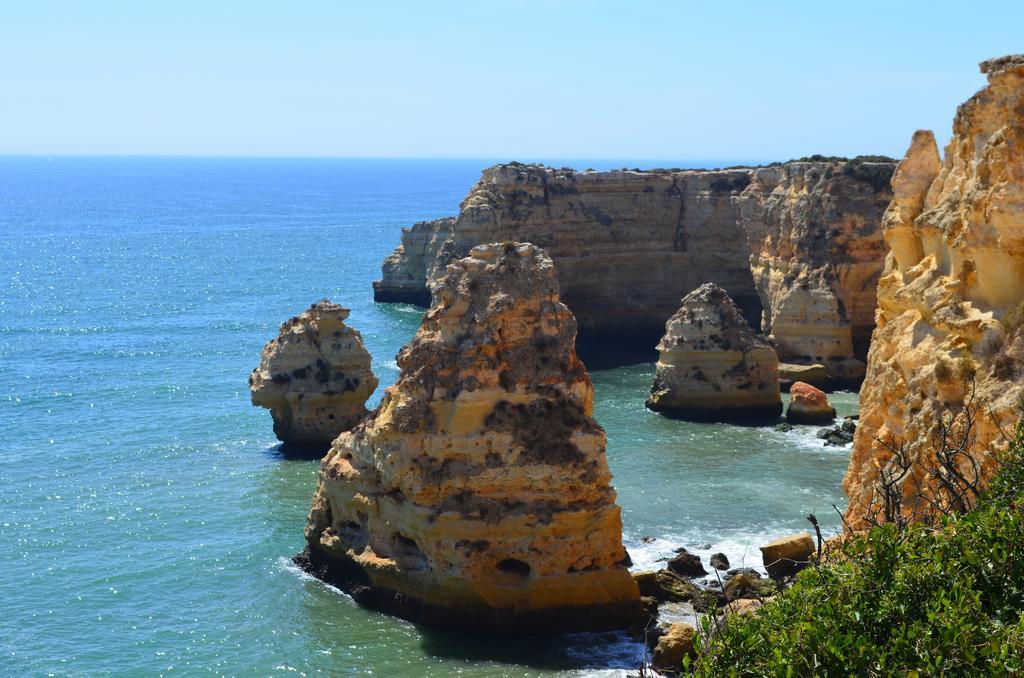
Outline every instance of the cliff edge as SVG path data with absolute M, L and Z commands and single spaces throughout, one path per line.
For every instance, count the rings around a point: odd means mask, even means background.
M 944 501 L 942 480 L 927 473 L 941 444 L 941 427 L 970 435 L 960 440 L 966 454 L 959 458 L 959 472 L 983 480 L 993 469 L 993 456 L 1006 445 L 1004 431 L 1009 432 L 1018 418 L 1024 340 L 1022 336 L 1024 288 L 1024 56 L 1014 55 L 981 63 L 989 84 L 957 109 L 952 137 L 941 161 L 932 132 L 918 131 L 893 178 L 894 198 L 882 221 L 890 249 L 878 289 L 877 323 L 869 355 L 867 376 L 861 392 L 861 416 L 844 488 L 850 500 L 847 519 L 861 525 L 865 515 L 878 509 L 878 483 L 883 474 L 899 476 L 898 464 L 913 464 L 900 482 L 904 513 L 911 512 L 918 493 Z M 965 408 L 976 411 L 976 419 L 968 431 Z

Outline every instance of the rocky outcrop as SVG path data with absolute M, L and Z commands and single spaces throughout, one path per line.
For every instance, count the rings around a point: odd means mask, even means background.
M 778 354 L 786 362 L 824 365 L 831 380 L 854 382 L 863 377 L 867 346 L 874 323 L 875 290 L 886 252 L 879 221 L 891 195 L 888 185 L 895 163 L 883 158 L 859 158 L 843 163 L 796 163 L 754 170 L 751 186 L 741 195 L 741 219 L 751 245 L 751 271 L 764 308 L 763 329 L 774 340 Z
M 804 532 L 798 534 L 781 537 L 760 548 L 764 566 L 770 577 L 777 579 L 795 574 L 808 564 L 815 550 L 814 542 L 810 534 Z
M 338 434 L 351 428 L 368 413 L 365 404 L 379 382 L 371 369 L 371 356 L 365 348 L 359 332 L 345 325 L 350 310 L 324 299 L 282 325 L 278 336 L 265 344 L 259 365 L 249 377 L 252 404 L 270 409 L 273 418 L 275 435 L 287 445 L 315 447 L 325 451 Z
M 693 626 L 683 623 L 673 623 L 663 630 L 659 629 L 652 653 L 652 667 L 669 675 L 677 675 L 683 673 L 683 661 L 686 656 L 695 657 L 694 642 L 697 632 Z
M 605 455 L 605 433 L 592 417 L 593 390 L 587 371 L 574 352 L 575 320 L 560 298 L 552 259 L 532 244 L 505 243 L 474 247 L 469 257 L 452 262 L 434 287 L 435 303 L 412 342 L 399 355 L 400 378 L 373 413 L 352 431 L 340 435 L 324 459 L 306 530 L 307 551 L 300 561 L 312 572 L 347 589 L 361 602 L 430 624 L 476 630 L 527 632 L 623 628 L 641 617 L 639 591 L 627 568 L 628 558 L 621 541 L 621 520 Z
M 664 335 L 657 347 L 660 355 L 647 408 L 677 417 L 703 420 L 748 420 L 778 417 L 782 411 L 777 368 L 778 360 L 774 350 L 767 341 L 755 335 L 737 307 L 721 287 L 708 282 L 685 296 L 680 308 L 667 322 Z
M 894 163 L 813 159 L 765 167 L 722 170 L 582 171 L 513 163 L 488 168 L 463 202 L 458 218 L 421 223 L 403 232 L 401 246 L 385 261 L 382 280 L 374 284 L 376 300 L 421 302 L 428 297 L 428 281 L 444 269 L 436 261 L 463 254 L 475 244 L 507 240 L 529 241 L 545 248 L 557 263 L 563 298 L 579 320 L 581 337 L 598 341 L 605 335 L 653 347 L 682 295 L 708 281 L 726 289 L 755 328 L 764 325 L 778 340 L 783 361 L 826 364 L 838 375 L 857 374 L 857 364 L 848 361 L 863 355 L 873 322 L 875 282 L 885 253 L 878 224 L 890 196 L 888 182 Z
M 836 416 L 836 411 L 829 401 L 825 393 L 818 388 L 802 382 L 796 382 L 790 386 L 790 401 L 786 411 L 786 418 L 788 422 L 802 424 L 815 424 L 828 423 L 834 420 Z
M 1016 420 L 1024 342 L 1021 334 L 1020 305 L 1024 295 L 1024 56 L 1011 56 L 982 63 L 989 84 L 958 109 L 951 140 L 941 161 L 931 132 L 917 132 L 893 179 L 894 198 L 884 217 L 884 233 L 891 249 L 878 289 L 878 325 L 873 336 L 865 384 L 861 392 L 860 417 L 844 488 L 849 498 L 848 521 L 859 526 L 878 503 L 877 488 L 881 474 L 895 470 L 897 449 L 913 467 L 903 478 L 904 513 L 912 512 L 919 483 L 926 494 L 943 499 L 943 491 L 925 469 L 934 467 L 935 436 L 942 421 L 962 430 L 965 401 L 978 413 L 960 470 L 972 476 L 972 459 L 986 476 L 993 467 L 993 456 L 1005 443 L 1000 428 L 1009 429 Z
M 388 282 L 384 285 L 374 282 L 375 300 L 382 302 L 405 302 L 428 307 L 432 298 L 425 281 L 442 276 L 447 261 L 439 262 L 442 247 L 448 242 L 456 219 L 447 217 L 430 221 L 419 222 L 407 229 L 402 229 L 401 244 L 382 264 L 383 280 Z

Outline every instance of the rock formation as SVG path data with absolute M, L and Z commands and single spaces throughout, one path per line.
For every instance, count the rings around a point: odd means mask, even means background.
M 779 538 L 760 548 L 762 555 L 763 564 L 769 575 L 774 579 L 793 575 L 807 565 L 815 551 L 815 544 L 810 534 L 804 532 Z
M 790 363 L 824 363 L 838 376 L 858 374 L 857 357 L 863 358 L 873 321 L 875 283 L 885 253 L 880 231 L 880 217 L 890 197 L 888 180 L 895 163 L 814 159 L 766 167 L 723 170 L 577 171 L 514 163 L 488 168 L 464 200 L 458 217 L 422 223 L 402 232 L 402 244 L 384 263 L 382 279 L 374 284 L 376 300 L 421 303 L 428 297 L 428 281 L 444 270 L 437 262 L 462 254 L 475 244 L 513 239 L 544 246 L 558 266 L 562 297 L 579 320 L 581 336 L 593 339 L 609 336 L 653 347 L 682 295 L 707 281 L 720 285 L 736 301 L 754 328 L 764 325 L 779 343 L 781 359 Z
M 693 626 L 683 623 L 673 623 L 658 634 L 652 656 L 652 667 L 660 671 L 666 672 L 670 675 L 677 675 L 683 672 L 683 660 L 687 656 L 695 657 L 694 642 L 697 632 Z
M 647 408 L 675 416 L 703 420 L 740 420 L 778 417 L 782 411 L 775 351 L 767 341 L 755 335 L 737 307 L 722 288 L 712 283 L 706 283 L 684 297 L 680 308 L 667 322 L 664 335 L 657 347 L 660 355 L 656 368 L 656 374 Z
M 786 418 L 788 422 L 800 424 L 814 424 L 829 423 L 835 419 L 836 411 L 829 401 L 825 393 L 818 388 L 802 382 L 795 382 L 790 388 L 790 402 L 786 410 Z
M 753 170 L 752 184 L 741 196 L 741 217 L 751 245 L 751 271 L 764 308 L 763 330 L 773 338 L 782 360 L 803 365 L 823 364 L 833 381 L 857 381 L 864 376 L 864 359 L 874 322 L 875 290 L 886 252 L 879 223 L 891 195 L 888 185 L 895 165 L 886 159 L 858 158 L 839 166 L 834 163 L 795 163 Z
M 379 408 L 352 431 L 340 435 L 324 459 L 306 530 L 307 550 L 300 560 L 310 571 L 347 589 L 361 602 L 430 624 L 478 630 L 531 631 L 623 628 L 640 617 L 639 589 L 627 570 L 628 557 L 621 543 L 621 520 L 605 455 L 605 433 L 592 417 L 593 391 L 589 376 L 574 352 L 575 320 L 560 298 L 552 259 L 534 245 L 509 242 L 475 247 L 467 258 L 452 262 L 434 287 L 435 303 L 412 342 L 399 353 L 400 379 L 387 392 Z
M 273 418 L 275 435 L 286 444 L 327 449 L 338 434 L 351 428 L 368 413 L 365 404 L 379 382 L 371 370 L 371 356 L 365 348 L 359 332 L 345 325 L 350 310 L 324 299 L 282 325 L 278 337 L 269 341 L 263 349 L 259 366 L 253 371 L 249 379 L 252 403 L 270 409 Z
M 972 476 L 971 458 L 985 475 L 992 469 L 992 455 L 1005 444 L 1000 428 L 1010 429 L 1016 420 L 1024 342 L 1021 329 L 1021 301 L 1024 297 L 1024 55 L 986 61 L 980 66 L 989 84 L 957 109 L 952 138 L 941 161 L 931 132 L 918 131 L 893 178 L 894 198 L 882 222 L 890 249 L 878 290 L 878 324 L 872 340 L 866 381 L 861 392 L 861 415 L 844 487 L 849 498 L 848 521 L 862 526 L 866 515 L 879 505 L 876 490 L 881 474 L 896 470 L 895 450 L 902 448 L 913 468 L 902 480 L 904 514 L 912 510 L 918 482 L 926 493 L 943 499 L 941 490 L 923 469 L 934 466 L 935 438 L 940 422 L 952 420 L 954 432 L 963 427 L 965 400 L 978 414 L 960 471 Z

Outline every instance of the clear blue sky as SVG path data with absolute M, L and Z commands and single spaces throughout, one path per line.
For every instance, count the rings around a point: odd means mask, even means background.
M 983 85 L 977 61 L 1024 50 L 1024 2 L 783 2 L 502 1 L 456 2 L 193 0 L 75 1 L 13 0 L 0 6 L 0 153 L 473 157 L 527 160 L 552 157 L 690 160 L 774 160 L 814 153 L 903 155 L 915 128 L 934 128 L 942 144 L 948 137 L 955 106 Z

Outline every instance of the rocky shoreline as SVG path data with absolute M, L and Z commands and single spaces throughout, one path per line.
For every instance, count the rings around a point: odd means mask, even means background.
M 971 508 L 1009 442 L 1005 430 L 1019 413 L 1024 335 L 1024 135 L 1024 56 L 983 62 L 990 84 L 958 109 L 951 143 L 942 161 L 931 133 L 918 131 L 900 165 L 870 159 L 797 161 L 771 167 L 713 171 L 577 172 L 515 163 L 489 168 L 464 202 L 459 216 L 418 224 L 406 232 L 375 286 L 376 299 L 432 304 L 415 337 L 399 354 L 400 377 L 373 413 L 363 406 L 376 381 L 358 334 L 342 325 L 348 310 L 324 301 L 284 325 L 251 378 L 254 403 L 270 407 L 281 440 L 330 437 L 306 526 L 306 548 L 293 560 L 301 569 L 348 592 L 358 603 L 440 628 L 507 633 L 623 630 L 646 635 L 658 668 L 673 670 L 692 650 L 696 629 L 682 623 L 653 626 L 666 605 L 682 604 L 721 625 L 726 614 L 749 614 L 774 597 L 803 567 L 822 558 L 822 535 L 813 513 L 808 518 L 818 533 L 785 536 L 761 547 L 763 570 L 732 568 L 724 552 L 711 555 L 708 572 L 699 556 L 679 547 L 663 569 L 631 572 L 601 426 L 593 417 L 593 385 L 576 349 L 578 330 L 606 337 L 645 337 L 655 320 L 661 325 L 656 372 L 646 407 L 668 416 L 697 420 L 818 426 L 823 446 L 854 446 L 843 487 L 851 502 L 843 519 L 846 528 L 915 520 L 921 500 L 946 514 Z M 855 383 L 862 377 L 868 360 L 861 415 L 840 420 L 823 387 Z M 319 388 L 303 380 L 315 364 L 324 375 Z M 782 424 L 783 390 L 790 394 Z M 337 390 L 331 379 L 355 386 Z

